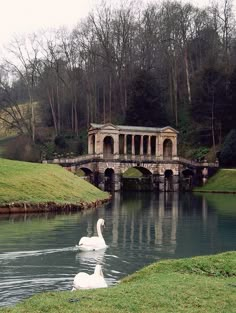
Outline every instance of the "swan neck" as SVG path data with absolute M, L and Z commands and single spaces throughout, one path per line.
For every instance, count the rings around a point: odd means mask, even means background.
M 103 277 L 103 275 L 102 271 L 101 266 L 97 265 L 95 268 L 94 273 L 94 275 Z
M 98 237 L 103 238 L 102 232 L 101 229 L 101 223 L 98 223 L 97 226 L 97 231 Z

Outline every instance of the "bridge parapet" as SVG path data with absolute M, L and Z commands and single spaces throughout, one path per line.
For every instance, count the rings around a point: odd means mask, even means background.
M 76 164 L 78 165 L 93 162 L 121 162 L 119 163 L 127 162 L 140 163 L 138 162 L 146 163 L 144 162 L 151 163 L 175 163 L 182 164 L 186 166 L 190 166 L 196 168 L 205 168 L 203 167 L 210 168 L 208 167 L 215 168 L 219 168 L 219 162 L 211 163 L 206 161 L 198 162 L 180 157 L 175 156 L 171 157 L 163 157 L 148 155 L 133 155 L 125 154 L 127 155 L 116 154 L 109 156 L 104 157 L 103 154 L 88 154 L 72 158 L 58 158 L 50 160 L 44 160 L 43 163 L 61 164 L 65 165 Z
M 180 157 L 179 158 L 179 162 L 185 165 L 191 165 L 195 167 L 210 167 L 215 168 L 213 167 L 217 168 L 219 167 L 219 163 L 217 159 L 217 161 L 213 163 L 214 162 L 207 162 L 206 160 L 199 162 L 192 160 L 187 159 Z
M 43 163 L 64 164 L 70 164 L 74 163 L 74 164 L 88 161 L 88 162 L 93 160 L 96 161 L 116 161 L 120 162 L 124 161 L 143 162 L 163 162 L 161 161 L 168 162 L 179 161 L 179 157 L 159 157 L 151 155 L 137 155 L 125 154 L 127 155 L 116 154 L 108 156 L 103 157 L 105 156 L 102 154 L 86 154 L 88 155 L 84 155 L 72 158 L 57 158 L 50 160 L 43 160 Z

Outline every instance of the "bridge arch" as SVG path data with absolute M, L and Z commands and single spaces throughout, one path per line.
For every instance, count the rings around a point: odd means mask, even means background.
M 192 190 L 193 184 L 193 178 L 195 174 L 193 170 L 189 168 L 184 169 L 181 173 L 182 175 L 182 182 L 181 186 L 183 191 L 187 191 Z
M 147 177 L 152 175 L 152 172 L 148 169 L 144 167 L 140 166 L 134 166 L 134 168 L 138 169 L 143 175 L 143 176 Z
M 112 136 L 106 136 L 105 138 L 104 136 L 103 143 L 103 156 L 106 157 L 111 157 L 113 155 L 114 151 L 114 140 Z
M 173 184 L 173 171 L 170 169 L 166 169 L 164 173 L 164 190 L 167 191 L 174 191 Z
M 126 166 L 126 167 L 122 169 L 121 174 L 124 175 L 125 173 L 133 168 L 138 170 L 142 175 L 142 176 L 147 177 L 152 175 L 153 174 L 151 170 L 150 170 L 145 167 L 143 167 L 138 165 L 136 166 Z
M 173 152 L 173 144 L 171 139 L 165 139 L 163 143 L 163 157 L 166 158 L 172 158 Z
M 186 177 L 193 176 L 194 176 L 194 171 L 191 169 L 187 168 L 183 170 L 182 173 L 183 177 L 188 178 Z
M 112 191 L 114 187 L 115 173 L 114 169 L 111 168 L 107 168 L 104 172 L 104 190 L 107 191 Z
M 83 175 L 86 179 L 87 181 L 92 182 L 92 178 L 93 172 L 92 170 L 86 167 L 80 167 L 79 169 L 85 174 Z

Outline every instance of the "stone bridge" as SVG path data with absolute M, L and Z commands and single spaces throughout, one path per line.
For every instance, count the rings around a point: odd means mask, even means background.
M 114 124 L 91 124 L 88 133 L 88 154 L 72 158 L 62 158 L 42 161 L 45 163 L 51 163 L 58 164 L 75 173 L 79 169 L 83 170 L 88 180 L 103 190 L 112 190 L 116 191 L 122 189 L 124 179 L 123 174 L 130 168 L 136 168 L 143 173 L 143 179 L 148 179 L 150 184 L 151 188 L 161 191 L 178 191 L 179 189 L 190 190 L 195 185 L 199 185 L 217 170 L 219 163 L 197 162 L 191 161 L 177 156 L 177 138 L 178 132 L 170 126 L 160 128 L 112 125 Z

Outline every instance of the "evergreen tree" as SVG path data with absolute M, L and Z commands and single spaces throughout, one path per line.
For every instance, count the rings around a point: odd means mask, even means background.
M 159 86 L 154 76 L 148 71 L 140 70 L 136 75 L 129 89 L 128 94 L 128 108 L 126 112 L 126 118 L 125 123 L 129 125 L 140 126 L 159 127 L 168 125 L 165 111 L 163 107 L 160 87 Z
M 227 121 L 225 127 L 229 130 L 234 128 L 235 127 L 236 113 L 236 67 L 232 73 L 231 73 L 229 81 L 229 88 L 228 92 L 229 100 L 229 105 L 226 107 L 225 105 L 225 111 L 224 114 L 226 119 L 227 117 Z
M 200 141 L 203 144 L 213 145 L 220 141 L 221 133 L 224 126 L 225 121 L 227 120 L 227 116 L 225 116 L 226 108 L 228 111 L 228 107 L 227 86 L 227 77 L 225 77 L 224 73 L 215 67 L 210 66 L 199 73 L 197 80 L 195 82 L 195 86 L 193 95 L 192 108 L 192 117 L 195 122 L 197 122 L 200 127 L 198 129 Z

